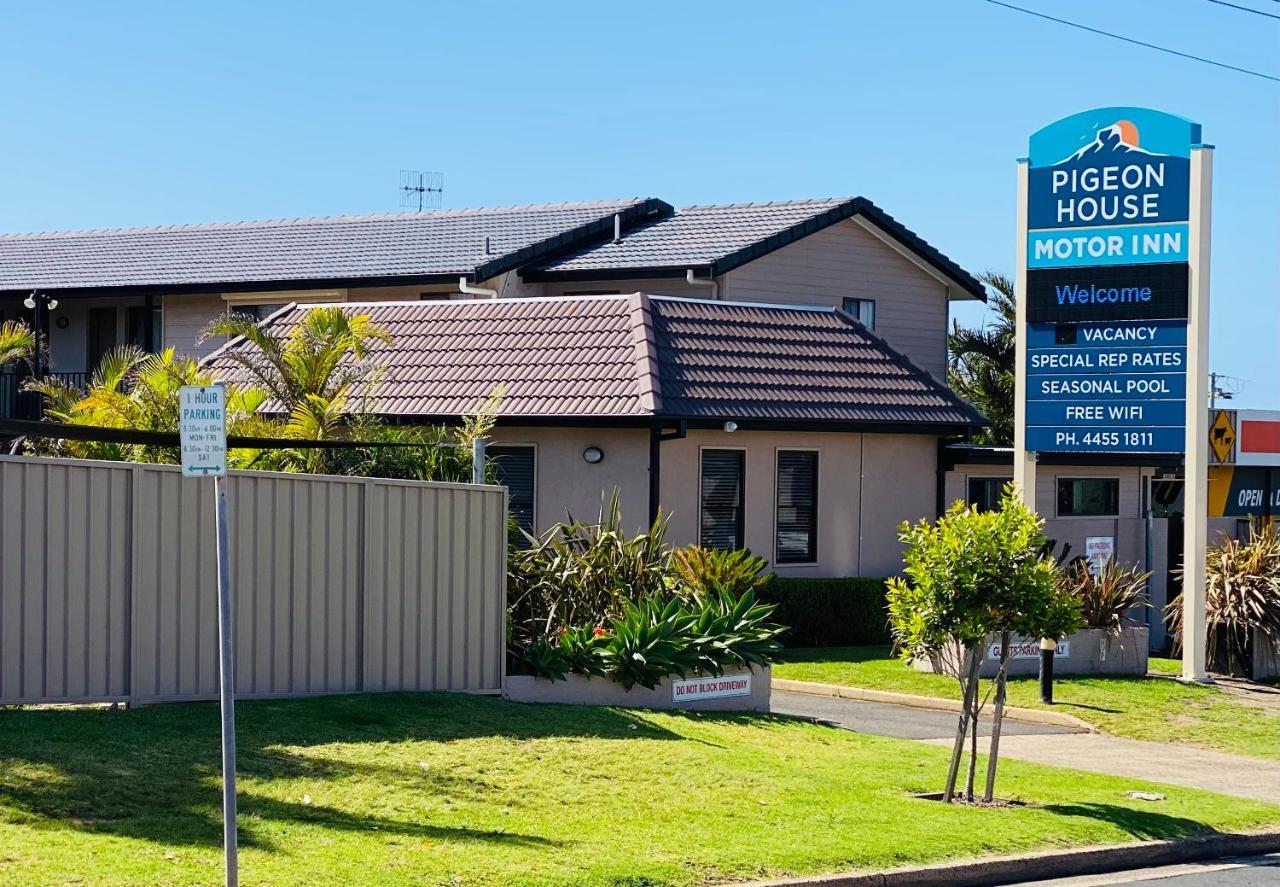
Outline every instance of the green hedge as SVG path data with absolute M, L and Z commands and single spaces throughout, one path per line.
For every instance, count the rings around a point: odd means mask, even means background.
M 877 645 L 890 644 L 884 579 L 864 577 L 834 578 L 799 578 L 773 576 L 757 593 L 761 599 L 777 604 L 772 620 L 790 627 L 779 639 L 788 647 Z

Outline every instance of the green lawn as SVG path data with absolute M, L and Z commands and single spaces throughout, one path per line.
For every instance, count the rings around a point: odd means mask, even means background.
M 1168 799 L 1155 804 L 1125 798 L 1140 782 L 1005 761 L 1000 792 L 1030 802 L 1020 809 L 968 809 L 909 797 L 942 783 L 947 750 L 762 715 L 704 716 L 513 704 L 474 696 L 427 694 L 243 703 L 238 707 L 243 884 L 663 885 L 893 865 L 976 855 L 1252 828 L 1280 822 L 1280 808 L 1176 787 L 1161 787 Z M 6 884 L 220 884 L 217 707 L 193 703 L 122 712 L 98 710 L 0 711 L 0 879 Z
M 1280 720 L 1268 712 L 1234 701 L 1216 688 L 1183 684 L 1165 677 L 1108 678 L 1061 677 L 1055 684 L 1055 710 L 1076 715 L 1108 734 L 1166 742 L 1184 742 L 1235 753 L 1273 759 L 1280 756 Z M 892 658 L 888 647 L 837 647 L 787 650 L 784 661 L 774 666 L 776 677 L 960 699 L 958 685 L 954 678 L 916 671 L 899 659 Z M 1009 702 L 1016 706 L 1047 708 L 1038 699 L 1038 680 L 1034 677 L 1010 679 Z M 1152 671 L 1177 674 L 1178 666 L 1174 660 L 1154 660 Z

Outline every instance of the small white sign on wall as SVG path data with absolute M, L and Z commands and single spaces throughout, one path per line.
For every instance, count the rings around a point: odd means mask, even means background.
M 673 702 L 689 702 L 708 699 L 747 696 L 751 694 L 752 676 L 750 672 L 738 674 L 724 675 L 716 678 L 712 676 L 673 680 L 671 684 Z
M 1096 576 L 1100 575 L 1108 560 L 1115 556 L 1115 536 L 1088 536 L 1085 541 L 1085 555 L 1091 573 Z
M 1010 660 L 1030 660 L 1039 659 L 1041 652 L 1039 640 L 1020 638 L 1010 640 Z M 989 644 L 986 653 L 987 660 L 996 662 L 1000 661 L 1001 646 L 999 640 Z M 1070 641 L 1057 641 L 1055 655 L 1060 658 L 1070 658 Z

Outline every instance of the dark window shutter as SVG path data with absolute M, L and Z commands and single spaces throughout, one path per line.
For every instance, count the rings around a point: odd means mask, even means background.
M 535 472 L 535 448 L 530 446 L 487 446 L 486 453 L 493 467 L 497 482 L 508 489 L 510 511 L 519 526 L 527 532 L 534 532 Z
M 743 451 L 705 449 L 701 451 L 700 546 L 731 551 L 744 547 L 743 534 L 744 465 L 745 455 Z
M 777 456 L 776 527 L 776 562 L 780 564 L 791 563 L 811 563 L 817 561 L 817 515 L 818 453 L 811 451 L 779 451 Z

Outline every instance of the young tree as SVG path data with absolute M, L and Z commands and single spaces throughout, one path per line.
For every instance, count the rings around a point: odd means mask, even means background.
M 991 424 L 977 436 L 978 443 L 1009 444 L 1013 439 L 1014 409 L 1014 380 L 1016 349 L 1016 323 L 1013 281 L 1001 274 L 988 271 L 979 276 L 992 291 L 988 305 L 995 315 L 993 323 L 976 329 L 964 328 L 956 321 L 948 338 L 949 361 L 948 381 L 951 388 L 975 407 Z
M 985 799 L 992 800 L 999 749 L 999 727 L 1004 707 L 1006 670 L 1012 637 L 1059 637 L 1074 630 L 1079 621 L 1079 602 L 1058 588 L 1055 562 L 1042 554 L 1046 547 L 1042 521 L 1022 503 L 1013 484 L 1008 486 L 998 510 L 983 512 L 957 501 L 938 521 L 902 525 L 899 537 L 904 544 L 904 578 L 890 579 L 888 593 L 890 619 L 895 639 L 905 658 L 930 658 L 959 680 L 963 703 L 944 791 L 945 801 L 953 800 L 967 737 L 971 740 L 965 798 L 974 800 L 977 759 L 977 722 L 985 700 L 981 700 L 979 675 L 988 639 L 994 635 L 1000 639 L 1001 657 L 995 681 L 996 707 Z

